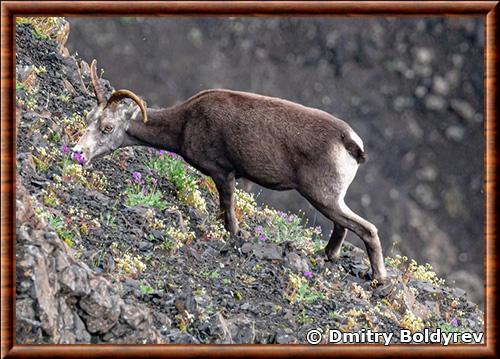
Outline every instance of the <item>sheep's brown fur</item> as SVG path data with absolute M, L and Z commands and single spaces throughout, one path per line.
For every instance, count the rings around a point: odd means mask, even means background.
M 344 202 L 344 196 L 356 173 L 359 164 L 365 161 L 366 155 L 360 138 L 347 123 L 323 111 L 303 106 L 286 100 L 249 93 L 218 89 L 203 91 L 178 105 L 162 109 L 147 109 L 148 123 L 143 123 L 139 109 L 122 105 L 112 108 L 100 107 L 89 115 L 93 123 L 77 147 L 91 161 L 96 150 L 100 156 L 107 151 L 89 149 L 86 143 L 98 144 L 104 142 L 101 137 L 106 136 L 98 129 L 104 126 L 115 126 L 115 133 L 108 138 L 107 147 L 122 147 L 134 145 L 144 145 L 175 152 L 182 156 L 188 163 L 213 179 L 219 192 L 221 212 L 227 229 L 233 235 L 239 231 L 234 209 L 234 195 L 235 179 L 244 177 L 270 189 L 281 190 L 295 189 L 328 218 L 334 222 L 334 230 L 326 249 L 327 256 L 332 259 L 339 255 L 347 229 L 352 230 L 365 242 L 375 278 L 381 281 L 387 277 L 376 227 L 350 210 Z

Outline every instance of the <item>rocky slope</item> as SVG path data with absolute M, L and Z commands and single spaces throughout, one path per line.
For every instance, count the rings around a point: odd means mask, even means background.
M 96 58 L 105 70 L 105 76 L 115 87 L 132 89 L 153 106 L 167 106 L 183 100 L 201 90 L 219 87 L 252 92 L 279 97 L 323 110 L 347 121 L 363 139 L 369 160 L 361 166 L 347 194 L 347 204 L 378 227 L 384 253 L 405 255 L 421 262 L 429 262 L 437 273 L 467 290 L 473 300 L 481 304 L 484 290 L 483 175 L 483 84 L 484 20 L 479 17 L 324 17 L 238 17 L 102 18 L 72 17 L 70 21 L 72 29 L 67 46 L 88 61 Z M 294 191 L 271 191 L 247 182 L 244 188 L 256 194 L 258 203 L 293 212 L 302 209 L 312 225 L 320 225 L 326 237 L 333 224 Z M 346 240 L 361 246 L 362 242 L 351 232 Z
M 257 205 L 252 195 L 238 190 L 237 213 L 242 229 L 241 238 L 230 238 L 216 217 L 217 194 L 212 181 L 191 168 L 176 155 L 145 148 L 119 150 L 96 163 L 91 170 L 84 170 L 70 158 L 68 147 L 81 135 L 85 127 L 85 114 L 95 103 L 90 91 L 88 63 L 74 56 L 64 47 L 69 29 L 64 20 L 53 18 L 42 21 L 20 18 L 16 30 L 17 108 L 18 133 L 17 146 L 17 183 L 16 308 L 17 343 L 304 343 L 307 330 L 314 328 L 336 328 L 346 331 L 368 329 L 398 333 L 402 327 L 417 332 L 425 327 L 455 332 L 483 331 L 483 314 L 463 290 L 448 287 L 429 267 L 403 257 L 386 258 L 393 283 L 380 287 L 364 279 L 368 264 L 364 251 L 347 243 L 338 262 L 326 262 L 322 250 L 324 244 L 319 229 L 308 226 L 301 214 L 285 213 Z M 111 92 L 110 83 L 102 80 Z

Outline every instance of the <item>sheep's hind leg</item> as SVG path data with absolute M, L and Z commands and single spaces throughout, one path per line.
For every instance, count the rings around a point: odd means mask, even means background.
M 386 280 L 387 274 L 385 266 L 379 237 L 377 228 L 372 224 L 353 212 L 341 199 L 340 201 L 331 208 L 325 208 L 323 213 L 329 218 L 352 231 L 358 235 L 363 240 L 365 244 L 372 268 L 373 278 L 382 283 Z
M 314 206 L 328 218 L 333 221 L 335 225 L 346 228 L 354 232 L 364 241 L 372 268 L 373 278 L 382 283 L 386 280 L 387 276 L 383 258 L 382 250 L 378 234 L 377 228 L 372 224 L 350 210 L 344 202 L 343 197 L 337 194 L 310 191 L 309 193 L 301 192 Z M 326 248 L 327 255 L 335 254 L 335 251 L 339 251 L 343 238 L 344 233 L 340 229 L 336 232 L 335 230 Z

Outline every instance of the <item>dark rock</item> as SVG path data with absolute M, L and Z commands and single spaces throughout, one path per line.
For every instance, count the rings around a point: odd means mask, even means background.
M 396 290 L 397 289 L 396 284 L 391 281 L 388 282 L 388 283 L 378 286 L 373 290 L 373 295 L 378 297 L 381 298 L 386 298 L 392 296 L 393 294 Z
M 309 263 L 307 259 L 301 256 L 294 252 L 288 252 L 285 258 L 285 261 L 290 268 L 297 272 L 309 272 L 310 270 Z
M 255 256 L 260 259 L 273 260 L 283 260 L 281 247 L 278 246 L 273 244 L 254 244 L 252 248 L 252 251 Z
M 432 301 L 424 301 L 424 305 L 428 311 L 429 312 L 429 316 L 440 317 L 441 313 L 440 307 L 438 302 Z
M 124 280 L 124 284 L 131 287 L 135 288 L 139 288 L 139 287 L 141 284 L 141 282 L 137 280 L 129 278 L 128 278 Z
M 349 274 L 346 274 L 344 279 L 348 281 L 348 282 L 359 283 L 364 283 L 366 280 L 357 276 L 354 276 L 348 273 Z
M 155 239 L 160 241 L 163 240 L 164 236 L 164 235 L 163 231 L 158 230 L 154 229 L 156 230 L 152 230 L 151 233 L 154 237 Z
M 111 198 L 105 195 L 100 192 L 95 190 L 90 190 L 92 191 L 88 191 L 87 194 L 97 200 L 100 206 L 105 207 L 110 203 L 111 199 Z
M 138 247 L 141 251 L 145 251 L 149 250 L 153 248 L 153 244 L 150 242 L 144 241 L 142 241 L 138 243 Z
M 61 290 L 66 290 L 73 295 L 78 296 L 84 296 L 90 293 L 90 286 L 88 278 L 88 271 L 81 267 L 77 265 L 73 265 L 65 268 L 61 273 L 59 278 L 61 285 Z M 65 260 L 61 259 L 58 262 L 60 263 Z
M 90 333 L 105 333 L 115 325 L 120 315 L 120 302 L 118 297 L 110 295 L 108 285 L 103 281 L 94 280 L 90 283 L 92 288 L 91 292 L 80 300 L 80 307 L 84 310 L 83 318 L 85 318 L 87 328 Z
M 135 330 L 139 329 L 140 325 L 146 320 L 146 312 L 134 306 L 123 304 L 122 309 L 121 316 L 124 320 L 131 328 Z
M 176 329 L 172 331 L 171 331 L 168 337 L 170 339 L 171 343 L 180 344 L 199 344 L 199 340 L 190 334 L 186 332 L 180 331 Z
M 162 334 L 166 334 L 170 329 L 172 325 L 172 320 L 164 313 L 157 311 L 156 310 L 153 314 L 155 321 L 157 321 L 158 322 L 160 326 L 160 330 Z
M 250 303 L 243 303 L 240 307 L 240 309 L 245 311 L 250 309 L 251 306 Z
M 424 305 L 418 301 L 412 291 L 406 286 L 401 285 L 399 291 L 396 295 L 397 296 L 399 295 L 402 313 L 410 312 L 414 314 L 415 316 L 420 318 L 424 320 L 430 319 L 430 318 L 434 313 L 430 310 L 428 306 Z
M 429 282 L 423 281 L 413 281 L 415 282 L 411 282 L 411 285 L 417 288 L 420 293 L 424 295 L 431 300 L 437 301 L 443 299 L 445 295 L 442 289 L 442 288 L 439 287 Z
M 299 342 L 295 336 L 287 334 L 281 334 L 276 336 L 276 344 L 294 344 Z
M 254 245 L 250 243 L 246 242 L 248 243 L 244 243 L 241 247 L 241 251 L 243 254 L 247 254 L 253 251 Z
M 239 314 L 226 320 L 219 311 L 215 316 L 213 325 L 216 327 L 219 334 L 219 339 L 215 342 L 218 344 L 235 344 L 254 343 L 255 339 L 255 325 L 253 321 L 243 314 Z
M 29 213 L 33 213 L 31 201 L 24 186 L 18 182 L 17 193 L 17 248 L 16 275 L 18 288 L 16 341 L 23 343 L 88 343 L 98 338 L 100 334 L 106 334 L 109 342 L 160 342 L 159 334 L 150 327 L 150 314 L 139 305 L 125 305 L 108 282 L 104 278 L 96 276 L 86 265 L 75 263 L 68 248 L 48 226 Z M 118 324 L 123 330 L 114 329 L 113 333 L 108 332 Z M 22 291 L 21 288 L 33 288 L 29 291 Z M 26 293 L 29 297 L 21 297 L 21 293 Z M 116 333 L 122 333 L 123 337 L 118 337 Z
M 361 263 L 351 263 L 349 267 L 349 270 L 354 276 L 365 279 L 370 269 L 369 266 L 366 265 Z

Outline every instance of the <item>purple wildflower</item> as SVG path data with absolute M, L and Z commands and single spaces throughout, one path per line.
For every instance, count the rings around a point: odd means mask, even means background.
M 263 228 L 262 226 L 259 226 L 255 227 L 255 232 L 258 234 L 262 234 L 263 232 Z
M 163 150 L 158 150 L 157 152 L 158 156 L 161 156 L 165 154 L 165 151 Z
M 286 220 L 289 224 L 290 223 L 294 220 L 295 216 L 292 214 L 288 215 L 288 216 Z
M 66 144 L 62 144 L 64 145 L 61 145 L 60 149 L 63 154 L 67 154 L 71 151 L 70 147 Z
M 454 327 L 458 327 L 458 321 L 456 317 L 455 317 L 450 321 L 450 325 Z
M 84 155 L 82 153 L 78 152 L 74 152 L 72 156 L 72 159 L 78 163 L 78 164 L 83 165 L 84 165 L 86 161 Z
M 167 151 L 166 150 L 165 154 L 173 159 L 180 161 L 184 161 L 182 157 L 182 156 L 179 155 L 173 152 Z
M 261 241 L 265 241 L 266 239 L 265 235 L 264 234 L 260 234 L 258 238 L 260 242 Z
M 311 278 L 313 275 L 314 274 L 310 271 L 307 271 L 303 272 L 304 277 L 309 278 Z
M 139 172 L 136 171 L 132 173 L 133 182 L 136 183 L 141 183 L 142 181 L 142 174 Z

